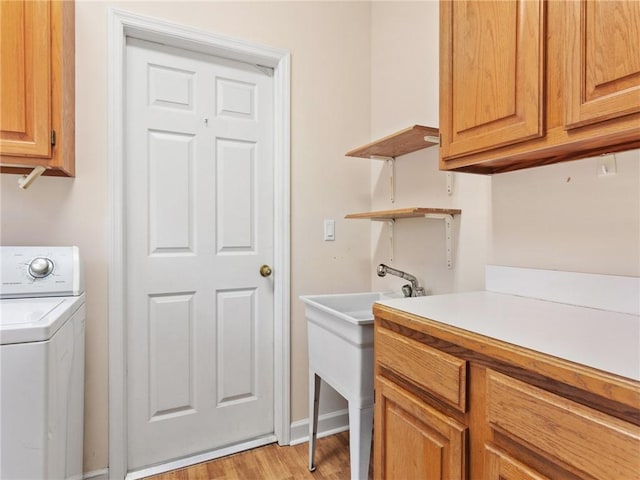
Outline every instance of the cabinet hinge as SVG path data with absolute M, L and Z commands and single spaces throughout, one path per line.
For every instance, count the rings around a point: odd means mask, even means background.
M 56 134 L 55 130 L 51 130 L 51 135 L 50 140 L 51 146 L 55 146 L 56 142 Z

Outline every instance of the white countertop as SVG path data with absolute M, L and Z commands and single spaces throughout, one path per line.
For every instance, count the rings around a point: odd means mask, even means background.
M 640 315 L 589 308 L 501 293 L 480 291 L 420 297 L 384 300 L 377 303 L 412 314 L 508 343 L 639 381 L 640 377 Z

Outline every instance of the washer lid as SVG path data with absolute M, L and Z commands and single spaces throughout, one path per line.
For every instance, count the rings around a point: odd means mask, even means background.
M 50 339 L 57 331 L 84 302 L 84 294 L 76 297 L 59 297 L 16 299 L 5 299 L 0 301 L 0 344 L 4 345 L 11 344 L 44 341 Z

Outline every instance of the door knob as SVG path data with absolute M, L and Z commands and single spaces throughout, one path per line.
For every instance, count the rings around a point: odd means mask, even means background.
M 262 265 L 260 268 L 260 275 L 264 277 L 269 277 L 272 273 L 272 268 L 268 265 Z

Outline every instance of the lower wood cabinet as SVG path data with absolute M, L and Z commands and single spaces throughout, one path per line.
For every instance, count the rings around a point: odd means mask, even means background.
M 375 354 L 374 479 L 395 479 L 541 480 L 545 479 L 640 480 L 640 383 L 510 345 L 382 306 L 375 305 Z

